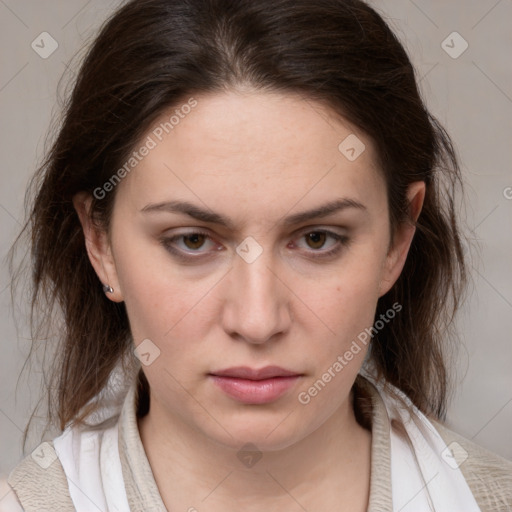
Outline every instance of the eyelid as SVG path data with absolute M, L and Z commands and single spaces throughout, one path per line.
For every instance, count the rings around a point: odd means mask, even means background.
M 321 232 L 336 236 L 343 236 L 343 234 L 333 230 L 333 228 L 329 227 L 325 227 L 321 225 L 310 225 L 302 227 L 293 234 L 293 237 L 302 236 L 309 233 L 316 232 Z M 344 229 L 339 226 L 338 229 Z

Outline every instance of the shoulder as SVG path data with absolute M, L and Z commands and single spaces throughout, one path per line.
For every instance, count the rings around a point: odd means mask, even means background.
M 13 493 L 10 499 L 10 508 L 5 508 L 5 512 L 15 512 L 21 510 L 28 512 L 37 511 L 74 510 L 67 483 L 67 479 L 52 442 L 43 442 L 29 455 L 22 460 L 11 472 L 7 480 L 7 492 Z M 4 512 L 4 508 L 0 508 L 0 512 Z
M 512 510 L 512 462 L 484 448 L 455 432 L 438 421 L 432 420 L 431 421 L 447 445 L 448 450 L 443 455 L 447 463 L 454 468 L 460 468 L 476 500 L 482 511 Z

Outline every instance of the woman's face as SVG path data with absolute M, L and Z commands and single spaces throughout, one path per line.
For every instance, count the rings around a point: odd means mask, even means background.
M 151 389 L 151 412 L 194 430 L 222 444 L 234 447 L 251 442 L 261 449 L 281 449 L 303 439 L 339 411 L 350 407 L 349 392 L 366 354 L 378 298 L 389 290 L 401 271 L 413 230 L 404 228 L 402 237 L 398 236 L 394 250 L 389 250 L 390 236 L 385 182 L 375 164 L 376 158 L 371 140 L 318 104 L 298 96 L 258 92 L 237 93 L 233 92 L 194 96 L 195 107 L 182 109 L 167 133 L 161 127 L 175 112 L 175 107 L 160 118 L 140 142 L 150 148 L 117 186 L 109 243 L 104 238 L 92 260 L 102 281 L 114 287 L 113 300 L 125 300 L 132 333 Z M 291 376 L 284 378 L 279 370 L 252 376 L 252 382 L 229 369 L 243 367 L 258 370 L 271 366 L 286 370 Z M 309 212 L 337 204 L 327 215 L 308 216 Z M 224 370 L 240 378 L 218 377 Z

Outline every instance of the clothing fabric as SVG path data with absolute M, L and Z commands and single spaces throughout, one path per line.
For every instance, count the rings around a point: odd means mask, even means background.
M 437 422 L 427 419 L 399 390 L 378 382 L 363 371 L 357 378 L 357 384 L 366 390 L 371 397 L 372 438 L 370 488 L 368 512 L 398 511 L 403 512 L 441 511 L 452 512 L 500 511 L 512 510 L 512 463 L 491 453 L 450 431 Z M 99 418 L 102 422 L 94 429 L 68 429 L 51 443 L 43 443 L 47 463 L 53 459 L 47 468 L 42 468 L 37 459 L 38 449 L 18 465 L 7 480 L 25 511 L 63 510 L 119 512 L 136 511 L 167 511 L 161 498 L 138 432 L 136 412 L 138 402 L 137 389 L 134 383 L 129 387 L 122 404 L 113 403 L 103 411 Z M 105 423 L 108 412 L 117 412 L 120 404 L 122 409 Z

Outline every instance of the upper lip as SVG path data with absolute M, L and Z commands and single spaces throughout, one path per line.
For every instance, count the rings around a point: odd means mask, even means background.
M 299 373 L 281 368 L 277 366 L 269 366 L 259 369 L 255 369 L 248 367 L 234 367 L 222 370 L 211 372 L 211 375 L 217 376 L 237 378 L 252 380 L 260 380 L 278 377 L 299 376 Z

